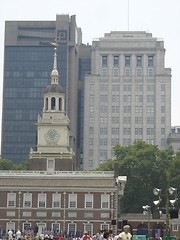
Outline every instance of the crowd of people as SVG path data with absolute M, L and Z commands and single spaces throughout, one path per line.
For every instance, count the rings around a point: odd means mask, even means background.
M 11 240 L 23 240 L 21 239 L 28 240 L 74 240 L 130 240 L 132 239 L 132 235 L 129 233 L 130 227 L 131 226 L 127 225 L 123 227 L 123 232 L 115 236 L 113 235 L 111 231 L 103 230 L 102 230 L 95 234 L 91 236 L 90 236 L 86 230 L 83 235 L 84 236 L 77 236 L 79 237 L 72 235 L 64 236 L 63 234 L 59 233 L 58 232 L 54 233 L 50 231 L 44 231 L 41 233 L 34 233 L 34 231 L 30 230 L 26 231 L 23 233 L 18 229 L 17 233 L 12 230 L 9 230 L 7 234 L 4 238 L 4 239 Z

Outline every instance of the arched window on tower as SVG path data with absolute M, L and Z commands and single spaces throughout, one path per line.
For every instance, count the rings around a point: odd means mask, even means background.
M 62 98 L 59 98 L 59 110 L 62 111 Z
M 51 110 L 55 110 L 56 102 L 56 101 L 55 97 L 52 97 L 51 100 Z
M 48 110 L 48 98 L 46 98 L 45 101 L 45 110 Z

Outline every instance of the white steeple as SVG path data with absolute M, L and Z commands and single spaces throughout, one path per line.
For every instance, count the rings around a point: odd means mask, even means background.
M 58 84 L 59 72 L 58 74 L 57 65 L 57 49 L 55 46 L 54 51 L 54 60 L 53 69 L 51 73 L 51 84 Z

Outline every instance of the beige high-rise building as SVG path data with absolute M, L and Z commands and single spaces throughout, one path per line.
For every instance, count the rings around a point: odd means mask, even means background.
M 92 42 L 91 71 L 91 75 L 86 76 L 84 92 L 84 141 L 83 160 L 84 169 L 95 169 L 101 164 L 114 156 L 113 147 L 118 144 L 123 145 L 127 145 L 131 144 L 137 139 L 141 139 L 152 144 L 156 144 L 162 149 L 167 147 L 167 140 L 171 127 L 171 68 L 165 68 L 165 50 L 163 40 L 153 37 L 151 33 L 147 33 L 143 31 L 117 31 L 106 33 L 101 39 Z

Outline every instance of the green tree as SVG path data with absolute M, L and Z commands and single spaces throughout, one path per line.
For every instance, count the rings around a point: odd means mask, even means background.
M 153 198 L 153 189 L 156 187 L 161 188 L 164 192 L 168 185 L 167 173 L 170 163 L 173 158 L 173 152 L 172 148 L 160 151 L 156 145 L 148 144 L 140 140 L 134 142 L 134 144 L 129 146 L 119 146 L 119 145 L 114 148 L 116 159 L 118 161 L 119 169 L 119 175 L 123 175 L 127 176 L 127 183 L 125 189 L 124 196 L 122 202 L 121 210 L 125 212 L 142 212 L 142 206 L 147 204 L 152 206 Z M 111 160 L 99 167 L 99 170 L 113 170 L 113 161 Z
M 0 160 L 0 170 L 12 170 L 14 167 L 14 165 L 12 161 L 11 160 L 1 159 Z
M 29 168 L 29 160 L 26 160 L 19 163 L 14 163 L 10 160 L 4 159 L 0 159 L 0 170 L 28 170 Z

